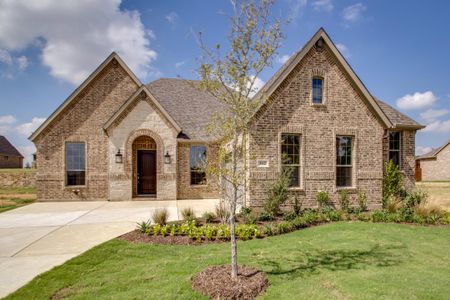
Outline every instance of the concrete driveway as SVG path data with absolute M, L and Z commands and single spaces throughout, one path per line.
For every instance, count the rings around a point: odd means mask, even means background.
M 5 296 L 19 288 L 41 273 L 61 264 L 95 246 L 132 230 L 136 227 L 136 222 L 150 219 L 153 211 L 158 208 L 163 207 L 168 208 L 170 221 L 179 219 L 181 208 L 186 207 L 192 207 L 198 216 L 207 211 L 214 211 L 218 199 L 208 199 L 206 200 L 151 201 L 115 202 L 86 202 L 36 203 L 0 214 L 0 298 Z

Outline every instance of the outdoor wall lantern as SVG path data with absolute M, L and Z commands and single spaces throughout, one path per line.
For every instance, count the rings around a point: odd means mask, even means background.
M 120 151 L 120 149 L 118 149 L 118 151 L 115 156 L 115 162 L 118 163 L 122 163 L 123 161 L 123 157 Z
M 168 150 L 164 156 L 164 160 L 165 164 L 171 164 L 171 157 L 169 153 L 168 154 Z

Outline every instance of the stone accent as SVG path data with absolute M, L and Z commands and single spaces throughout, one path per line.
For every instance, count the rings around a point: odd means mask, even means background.
M 121 122 L 115 122 L 113 126 L 108 130 L 109 140 L 109 153 L 116 153 L 119 148 L 124 155 L 123 165 L 115 163 L 115 156 L 110 154 L 109 161 L 109 200 L 116 201 L 132 200 L 136 193 L 132 191 L 136 178 L 133 179 L 134 170 L 133 151 L 132 146 L 134 141 L 141 136 L 147 136 L 153 139 L 156 144 L 157 158 L 157 189 L 156 200 L 175 200 L 177 196 L 177 178 L 176 174 L 177 160 L 177 132 L 159 110 L 153 104 L 146 95 L 136 97 L 135 101 L 119 118 Z M 164 164 L 164 155 L 167 151 L 171 156 L 171 164 Z
M 178 168 L 178 185 L 177 194 L 178 199 L 196 199 L 215 198 L 219 197 L 219 193 L 218 188 L 217 181 L 214 176 L 207 176 L 207 185 L 198 185 L 194 186 L 190 184 L 190 149 L 191 143 L 178 143 L 178 158 L 177 162 Z M 207 145 L 207 159 L 215 156 L 216 148 L 211 145 Z
M 36 187 L 36 170 L 24 169 L 26 170 L 15 170 L 11 172 L 2 172 L 0 169 L 0 187 Z
M 280 166 L 280 133 L 296 133 L 301 134 L 300 187 L 292 189 L 291 194 L 298 197 L 305 207 L 317 207 L 316 194 L 320 189 L 328 191 L 333 202 L 339 203 L 339 191 L 336 187 L 336 160 L 335 139 L 336 135 L 351 135 L 353 139 L 353 187 L 348 189 L 352 203 L 356 204 L 357 190 L 364 190 L 367 194 L 370 208 L 377 208 L 381 206 L 383 163 L 382 145 L 384 130 L 382 124 L 366 104 L 366 100 L 327 46 L 319 53 L 313 48 L 293 70 L 258 112 L 251 127 L 249 141 L 252 158 L 249 163 L 250 175 L 250 206 L 261 207 L 265 198 L 267 186 L 279 176 Z M 310 99 L 313 74 L 320 74 L 324 79 L 326 102 L 321 106 L 312 105 Z M 269 160 L 269 166 L 265 168 L 258 168 L 255 162 L 259 159 Z
M 422 180 L 425 181 L 450 180 L 450 145 L 441 150 L 436 156 L 436 158 L 420 159 L 420 166 L 422 170 Z
M 89 84 L 45 129 L 35 140 L 37 151 L 37 195 L 38 201 L 55 201 L 108 200 L 109 163 L 114 152 L 109 152 L 109 139 L 102 128 L 105 123 L 138 88 L 138 86 L 124 69 L 119 64 L 111 62 Z M 82 187 L 69 187 L 65 185 L 65 143 L 70 141 L 86 143 L 86 185 Z

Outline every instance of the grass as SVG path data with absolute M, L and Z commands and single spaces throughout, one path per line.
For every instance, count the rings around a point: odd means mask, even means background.
M 32 203 L 36 200 L 36 188 L 20 188 L 0 187 L 0 213 L 19 207 Z
M 427 182 L 417 182 L 416 185 L 419 188 L 427 192 L 429 194 L 428 205 L 438 206 L 445 210 L 450 211 L 450 181 L 431 181 Z
M 258 240 L 238 242 L 239 263 L 252 266 L 267 272 L 271 285 L 261 299 L 447 299 L 450 292 L 450 227 L 426 227 L 397 224 L 350 223 L 340 222 L 297 231 L 289 234 Z M 56 268 L 37 277 L 6 299 L 48 299 L 57 293 L 61 298 L 76 299 L 205 299 L 191 290 L 191 277 L 209 265 L 226 264 L 229 260 L 229 243 L 193 246 L 134 244 L 115 239 L 96 247 Z

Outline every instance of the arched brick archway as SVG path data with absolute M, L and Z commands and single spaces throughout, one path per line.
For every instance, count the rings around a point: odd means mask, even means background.
M 130 133 L 125 146 L 125 150 L 124 157 L 125 155 L 124 165 L 125 171 L 128 177 L 132 179 L 132 195 L 133 197 L 137 196 L 137 171 L 136 154 L 137 150 L 156 150 L 156 158 L 157 156 L 156 165 L 156 172 L 157 177 L 161 177 L 159 175 L 163 173 L 163 142 L 160 136 L 151 130 L 147 129 L 139 129 Z

